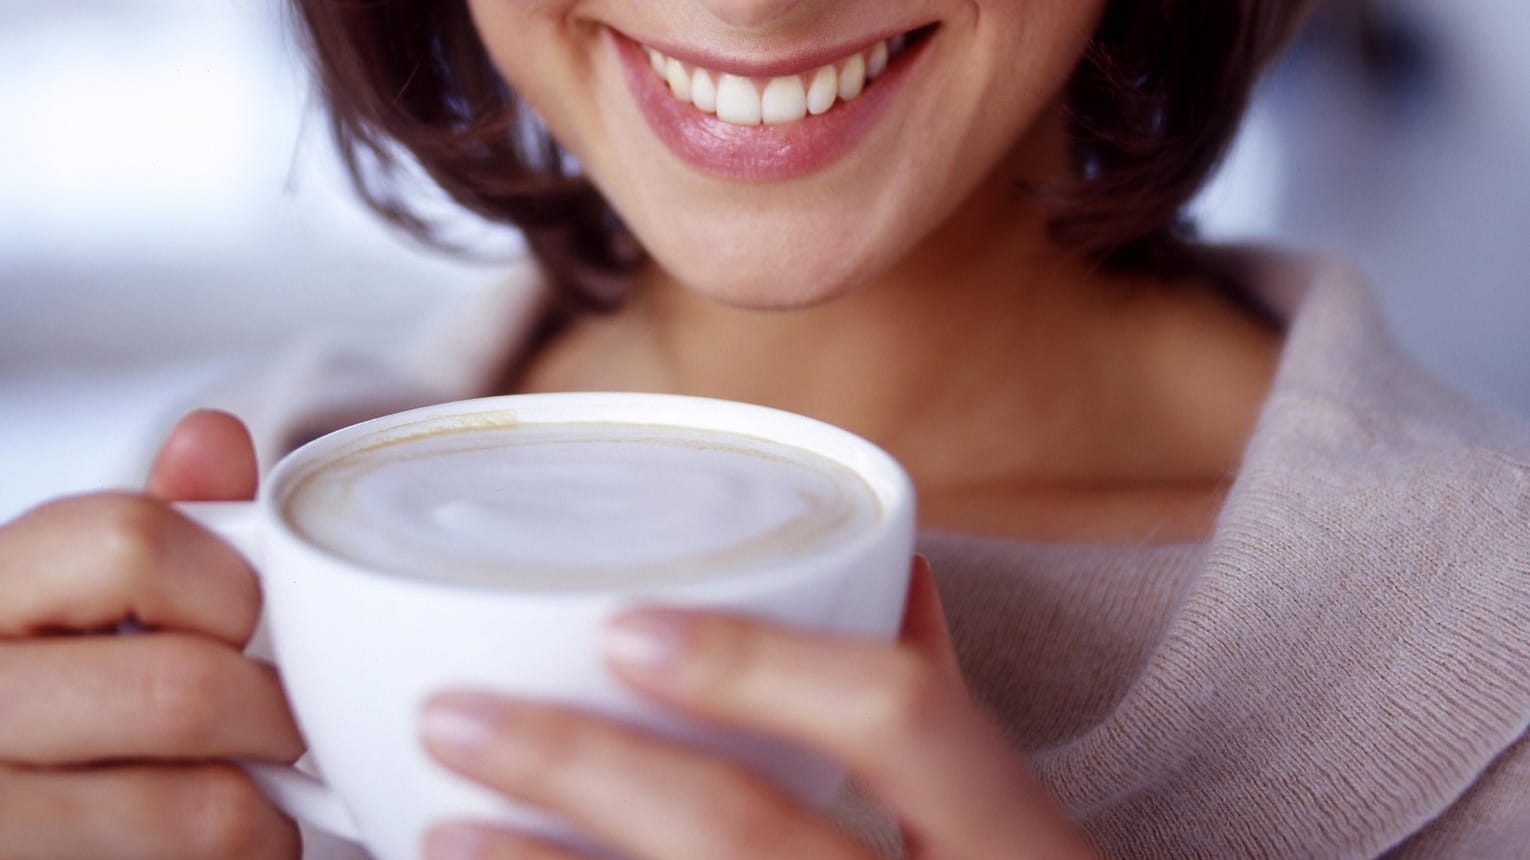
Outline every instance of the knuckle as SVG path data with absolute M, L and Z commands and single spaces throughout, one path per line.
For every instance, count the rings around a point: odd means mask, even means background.
M 214 703 L 221 701 L 225 691 L 225 664 L 211 648 L 194 646 L 190 641 L 168 640 L 157 644 L 145 675 L 143 693 L 145 712 L 173 746 L 188 750 L 205 747 L 219 723 L 213 711 Z
M 94 500 L 93 527 L 96 534 L 95 543 L 118 586 L 130 589 L 151 574 L 166 556 L 169 546 L 168 521 L 161 506 L 147 498 L 123 494 L 98 497 Z
M 876 746 L 906 742 L 929 731 L 937 718 L 944 696 L 935 671 L 929 662 L 914 655 L 899 652 L 889 658 L 886 664 L 867 680 L 872 690 L 865 698 L 868 708 L 868 741 Z
M 0 763 L 0 810 L 15 810 L 23 808 L 21 801 L 26 800 L 26 795 L 21 792 L 25 790 L 18 788 L 15 772 L 10 765 Z M 14 826 L 16 822 L 10 815 L 0 815 L 0 834 L 6 833 L 9 825 Z M 0 839 L 0 845 L 6 844 L 5 840 Z
M 265 811 L 265 801 L 249 778 L 234 765 L 212 765 L 199 771 L 198 778 L 185 788 L 185 820 L 192 831 L 187 837 L 195 849 L 195 856 L 216 857 L 244 857 L 263 852 L 262 843 L 266 842 L 267 825 L 276 822 Z
M 788 846 L 795 829 L 784 803 L 740 771 L 733 785 L 743 784 L 749 787 L 745 790 L 724 791 L 720 788 L 711 792 L 716 808 L 710 817 L 716 824 L 717 840 L 722 843 L 713 847 L 715 856 L 793 856 L 790 852 L 779 851 Z
M 6 526 L 0 534 L 0 602 L 0 624 L 9 632 L 32 633 L 57 629 L 87 631 L 124 620 L 118 613 L 139 606 L 152 588 L 158 570 L 175 549 L 177 536 L 167 508 L 151 499 L 118 491 L 65 498 L 47 503 Z
M 749 680 L 760 657 L 756 641 L 747 631 L 732 623 L 710 621 L 703 623 L 689 649 L 693 667 L 692 684 L 700 690 L 726 694 L 729 689 Z
M 51 524 L 56 521 L 73 519 L 83 509 L 97 502 L 99 495 L 71 495 L 48 500 L 28 509 L 4 526 L 6 531 L 23 527 L 30 527 L 42 523 Z
M 526 739 L 517 743 L 520 748 L 514 758 L 523 762 L 527 772 L 533 774 L 560 773 L 572 770 L 587 755 L 592 742 L 583 719 L 571 716 L 561 717 L 553 712 L 534 709 L 515 717 L 518 723 L 516 737 Z

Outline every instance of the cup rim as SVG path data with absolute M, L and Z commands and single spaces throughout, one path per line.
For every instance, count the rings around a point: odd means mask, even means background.
M 584 600 L 600 596 L 618 597 L 640 591 L 644 594 L 703 597 L 715 590 L 732 591 L 772 583 L 774 587 L 848 564 L 903 534 L 911 541 L 915 518 L 915 492 L 907 472 L 891 455 L 873 443 L 843 428 L 803 415 L 756 404 L 687 395 L 622 392 L 561 392 L 501 395 L 460 400 L 409 409 L 349 425 L 313 439 L 283 456 L 261 486 L 257 501 L 260 514 L 284 541 L 326 561 L 326 567 L 378 583 L 434 593 L 458 593 L 478 599 L 497 594 L 523 599 Z M 803 449 L 846 466 L 867 484 L 883 510 L 875 525 L 809 559 L 792 561 L 784 570 L 767 566 L 696 579 L 646 585 L 640 589 L 624 586 L 567 588 L 485 585 L 402 574 L 373 566 L 328 549 L 303 535 L 287 519 L 282 509 L 290 487 L 321 464 L 377 445 L 401 441 L 454 424 L 464 429 L 512 426 L 517 423 L 540 424 L 579 423 L 643 424 L 723 432 Z M 773 432 L 753 430 L 756 421 Z

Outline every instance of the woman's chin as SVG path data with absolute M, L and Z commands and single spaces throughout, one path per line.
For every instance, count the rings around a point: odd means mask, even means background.
M 684 254 L 669 255 L 655 251 L 656 260 L 667 276 L 693 294 L 719 304 L 741 310 L 782 311 L 803 309 L 832 302 L 857 290 L 870 280 L 866 273 L 877 269 L 846 254 L 825 254 L 823 260 L 815 260 L 811 255 L 755 254 Z
M 763 311 L 786 311 L 803 309 L 831 302 L 854 290 L 857 284 L 842 277 L 828 277 L 821 274 L 814 275 L 792 266 L 778 266 L 742 271 L 684 273 L 673 273 L 690 292 L 716 303 L 740 310 Z

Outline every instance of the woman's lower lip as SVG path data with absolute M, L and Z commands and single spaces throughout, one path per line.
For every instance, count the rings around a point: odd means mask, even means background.
M 724 179 L 761 182 L 793 179 L 819 171 L 844 157 L 868 135 L 904 82 L 928 39 L 912 45 L 854 101 L 837 103 L 828 113 L 781 125 L 739 126 L 726 123 L 674 98 L 663 81 L 655 75 L 643 47 L 631 39 L 610 30 L 628 85 L 650 127 L 677 157 L 698 170 Z

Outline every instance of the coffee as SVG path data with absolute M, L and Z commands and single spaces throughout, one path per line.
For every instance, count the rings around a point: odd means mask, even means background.
M 638 585 L 664 585 L 789 565 L 831 551 L 873 527 L 883 513 L 866 481 L 844 465 L 794 446 L 738 434 L 655 425 L 612 423 L 490 423 L 404 433 L 369 444 L 324 463 L 294 482 L 281 503 L 286 520 L 307 540 L 336 555 L 385 573 L 472 586 L 538 590 L 593 590 Z

